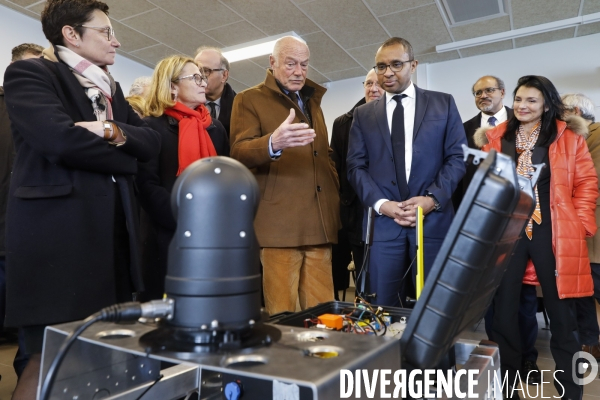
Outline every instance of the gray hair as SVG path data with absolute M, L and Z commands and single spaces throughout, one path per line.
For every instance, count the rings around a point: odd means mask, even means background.
M 581 117 L 589 121 L 595 122 L 594 110 L 595 108 L 594 104 L 591 99 L 584 95 L 579 93 L 570 93 L 561 96 L 562 101 L 564 105 L 566 110 L 572 110 L 576 107 L 578 108 L 581 114 Z
M 139 77 L 135 79 L 130 88 L 128 96 L 134 96 L 139 95 L 140 97 L 143 93 L 145 87 L 150 86 L 151 82 L 151 77 L 143 76 L 144 77 Z
M 495 76 L 489 75 L 488 75 L 480 77 L 473 85 L 471 91 L 474 92 L 474 87 L 476 83 L 480 80 L 484 78 L 491 78 L 495 80 L 497 84 L 497 86 L 500 90 L 504 90 L 505 88 L 505 84 L 503 80 Z
M 201 53 L 206 50 L 210 50 L 214 51 L 218 53 L 220 57 L 220 61 L 221 67 L 227 70 L 228 72 L 230 69 L 230 64 L 228 60 L 224 56 L 220 48 L 211 46 L 202 46 L 197 49 L 195 55 L 194 59 L 195 58 Z

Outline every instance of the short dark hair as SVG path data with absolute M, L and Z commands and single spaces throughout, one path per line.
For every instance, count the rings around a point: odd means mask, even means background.
M 414 55 L 412 45 L 405 39 L 397 37 L 393 37 L 388 39 L 380 46 L 380 49 L 390 46 L 395 45 L 402 45 L 405 51 L 408 55 L 410 60 L 414 60 Z
M 64 40 L 62 32 L 62 28 L 67 25 L 73 27 L 80 36 L 83 36 L 83 30 L 81 26 L 92 19 L 92 14 L 95 10 L 99 10 L 108 15 L 108 5 L 100 1 L 92 0 L 48 0 L 44 9 L 41 15 L 42 28 L 45 35 L 52 45 L 64 45 Z
M 556 120 L 563 120 L 564 111 L 565 109 L 559 93 L 551 81 L 543 76 L 528 75 L 520 78 L 513 93 L 514 98 L 519 88 L 523 87 L 534 88 L 540 91 L 544 99 L 544 106 L 549 110 L 542 112 L 540 134 L 540 146 L 547 147 L 555 140 L 558 132 L 556 124 Z M 512 139 L 521 123 L 513 116 L 507 123 L 506 134 L 507 139 Z
M 41 55 L 44 49 L 42 46 L 32 43 L 24 43 L 17 46 L 12 49 L 12 55 L 11 62 L 13 62 L 21 60 L 25 54 L 29 53 L 37 56 Z

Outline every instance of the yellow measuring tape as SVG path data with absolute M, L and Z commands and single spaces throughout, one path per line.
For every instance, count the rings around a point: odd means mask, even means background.
M 418 300 L 424 287 L 424 257 L 423 234 L 423 211 L 422 207 L 418 206 L 417 209 L 416 223 L 417 257 L 417 264 L 416 287 L 416 296 Z

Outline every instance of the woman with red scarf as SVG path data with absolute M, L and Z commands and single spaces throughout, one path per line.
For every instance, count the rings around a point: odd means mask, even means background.
M 229 156 L 229 144 L 225 129 L 218 120 L 212 120 L 208 111 L 204 105 L 206 101 L 205 92 L 207 80 L 192 59 L 184 56 L 171 56 L 160 61 L 155 68 L 149 94 L 146 101 L 145 122 L 161 134 L 161 153 L 149 162 L 140 163 L 137 178 L 139 193 L 139 200 L 143 208 L 141 217 L 143 248 L 143 259 L 146 289 L 145 295 L 148 299 L 161 298 L 164 291 L 164 280 L 166 273 L 168 247 L 176 227 L 176 223 L 171 209 L 170 194 L 176 179 L 186 167 L 198 159 L 219 155 Z

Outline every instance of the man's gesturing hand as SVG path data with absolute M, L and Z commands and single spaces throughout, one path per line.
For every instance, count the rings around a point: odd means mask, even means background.
M 271 142 L 272 148 L 274 152 L 290 147 L 297 147 L 312 143 L 316 135 L 314 129 L 310 129 L 308 124 L 304 123 L 292 123 L 295 117 L 295 110 L 290 108 L 290 113 L 286 120 L 272 133 Z

